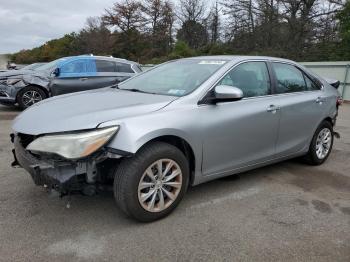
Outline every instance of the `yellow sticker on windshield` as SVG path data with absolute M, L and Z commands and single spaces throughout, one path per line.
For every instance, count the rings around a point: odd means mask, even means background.
M 197 64 L 208 65 L 221 65 L 226 63 L 226 61 L 222 61 L 221 59 L 221 61 L 215 60 L 204 60 L 202 61 L 201 61 Z

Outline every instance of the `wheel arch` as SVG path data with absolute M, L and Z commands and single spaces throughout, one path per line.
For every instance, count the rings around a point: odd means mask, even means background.
M 333 119 L 332 118 L 328 116 L 329 117 L 324 118 L 321 122 L 320 124 L 325 121 L 329 122 L 333 127 L 334 123 L 333 125 Z
M 40 89 L 46 94 L 47 98 L 50 97 L 49 90 L 46 88 L 42 86 L 34 84 L 30 84 L 18 90 L 16 96 L 16 101 L 18 104 L 18 100 L 20 92 L 25 88 L 31 87 L 35 87 Z
M 191 145 L 183 138 L 179 136 L 175 135 L 160 135 L 149 140 L 142 145 L 137 151 L 151 143 L 156 142 L 162 142 L 167 143 L 176 147 L 185 155 L 189 162 L 190 172 L 190 185 L 194 181 L 194 177 L 196 165 L 196 159 L 194 151 Z

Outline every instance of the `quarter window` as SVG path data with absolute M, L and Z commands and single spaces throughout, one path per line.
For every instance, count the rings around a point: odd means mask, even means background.
M 308 89 L 302 72 L 294 66 L 292 65 L 280 63 L 272 63 L 273 67 L 276 77 L 277 82 L 276 89 L 276 93 L 280 94 L 283 93 L 297 92 L 309 90 Z
M 130 64 L 122 63 L 117 62 L 116 64 L 117 68 L 117 72 L 129 73 L 133 73 L 135 72 L 131 69 L 131 65 Z
M 233 69 L 220 81 L 219 85 L 225 85 L 237 87 L 243 91 L 244 97 L 251 97 L 267 95 L 269 94 L 270 86 L 270 81 L 267 67 L 265 62 L 247 62 L 237 66 Z

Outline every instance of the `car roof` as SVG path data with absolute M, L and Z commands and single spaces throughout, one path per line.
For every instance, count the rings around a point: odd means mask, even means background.
M 262 60 L 279 61 L 284 62 L 295 63 L 294 61 L 286 59 L 274 57 L 264 56 L 250 56 L 230 55 L 216 55 L 214 56 L 201 56 L 186 58 L 184 59 L 192 59 L 201 60 L 205 59 L 212 60 L 218 60 L 235 61 L 240 62 L 238 61 L 251 60 Z
M 85 55 L 77 55 L 79 56 L 74 56 L 64 57 L 62 58 L 66 60 L 63 62 L 66 62 L 74 60 L 81 58 L 88 59 L 100 59 L 113 61 L 117 62 L 121 62 L 131 64 L 137 64 L 135 65 L 139 64 L 133 61 L 128 60 L 120 58 L 116 58 L 111 56 L 103 56 Z

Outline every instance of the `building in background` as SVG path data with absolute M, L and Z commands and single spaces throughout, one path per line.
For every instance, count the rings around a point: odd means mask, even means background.
M 336 79 L 340 81 L 341 83 L 339 88 L 339 92 L 341 93 L 344 100 L 349 101 L 350 101 L 350 61 L 343 61 L 339 62 L 306 62 L 300 63 L 317 74 L 323 77 L 328 78 Z

